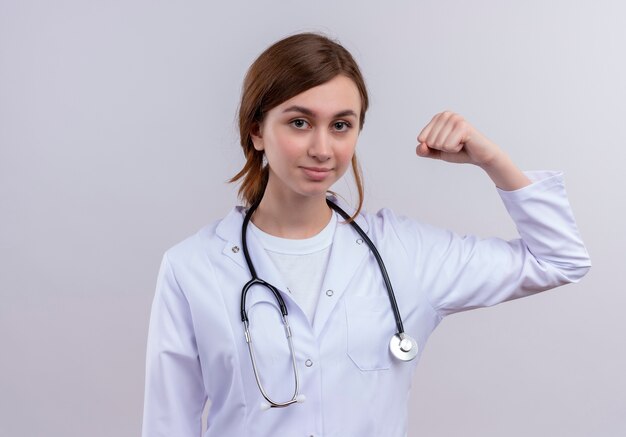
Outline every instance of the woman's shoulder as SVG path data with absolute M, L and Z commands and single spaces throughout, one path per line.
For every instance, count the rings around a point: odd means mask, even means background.
M 240 240 L 240 235 L 241 225 L 243 220 L 242 207 L 236 206 L 225 216 L 219 219 L 213 221 L 201 227 L 198 231 L 172 246 L 166 250 L 165 255 L 172 264 L 183 263 L 187 263 L 196 258 L 206 258 L 209 253 L 216 250 L 220 251 L 230 242 Z
M 364 206 L 356 216 L 354 221 L 368 234 L 373 235 L 378 235 L 399 230 L 408 225 L 411 227 L 419 227 L 423 224 L 419 220 L 415 220 L 395 211 L 393 208 L 388 207 L 374 208 L 370 209 L 368 206 Z M 334 194 L 329 199 L 338 206 L 349 216 L 355 216 L 356 208 L 343 198 Z
M 368 236 L 378 245 L 389 248 L 402 248 L 403 252 L 410 256 L 414 256 L 416 252 L 430 253 L 434 255 L 448 247 L 450 242 L 456 235 L 454 231 L 428 223 L 419 219 L 407 215 L 390 207 L 384 207 L 370 211 L 362 211 L 359 216 L 366 224 Z
M 388 232 L 402 232 L 409 229 L 413 232 L 421 230 L 428 230 L 432 227 L 418 219 L 410 217 L 390 207 L 383 207 L 373 210 L 361 210 L 359 216 L 371 233 Z

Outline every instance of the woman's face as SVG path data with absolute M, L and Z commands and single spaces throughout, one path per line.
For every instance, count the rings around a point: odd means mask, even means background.
M 326 191 L 344 174 L 351 162 L 359 132 L 359 121 L 361 106 L 360 94 L 354 82 L 348 78 L 340 75 L 325 83 L 307 90 L 299 94 L 268 111 L 257 133 L 252 135 L 255 150 L 264 151 L 269 165 L 269 178 L 266 194 L 276 195 L 285 200 L 295 197 L 306 197 L 325 196 Z

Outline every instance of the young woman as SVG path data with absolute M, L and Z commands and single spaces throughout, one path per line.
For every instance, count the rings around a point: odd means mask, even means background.
M 323 36 L 309 33 L 291 36 L 270 46 L 251 66 L 244 82 L 239 117 L 240 133 L 246 164 L 232 181 L 241 181 L 240 193 L 245 205 L 234 208 L 228 215 L 167 251 L 163 259 L 151 316 L 148 349 L 143 437 L 198 436 L 201 432 L 201 412 L 210 401 L 206 437 L 222 436 L 342 436 L 398 437 L 407 435 L 407 402 L 413 372 L 427 338 L 444 317 L 455 312 L 492 305 L 579 280 L 591 265 L 578 233 L 559 173 L 522 173 L 501 149 L 458 115 L 447 111 L 436 115 L 418 136 L 417 155 L 479 166 L 492 179 L 522 238 L 510 241 L 464 237 L 411 220 L 384 209 L 376 213 L 362 213 L 363 190 L 355 149 L 368 105 L 367 90 L 356 62 L 341 45 Z M 360 196 L 356 209 L 344 203 L 328 190 L 351 167 Z

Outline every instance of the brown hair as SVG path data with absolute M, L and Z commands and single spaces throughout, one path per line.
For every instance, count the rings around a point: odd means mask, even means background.
M 361 99 L 360 124 L 359 129 L 362 129 L 368 105 L 368 96 L 364 80 L 357 64 L 351 55 L 343 46 L 323 35 L 312 33 L 300 33 L 280 40 L 269 47 L 251 65 L 244 80 L 239 111 L 239 121 L 240 141 L 246 161 L 244 167 L 228 182 L 234 182 L 243 179 L 239 191 L 239 195 L 249 207 L 261 200 L 269 178 L 269 168 L 263 166 L 263 152 L 254 149 L 251 134 L 262 122 L 267 112 L 287 100 L 311 88 L 324 84 L 339 75 L 343 75 L 353 80 L 359 92 Z M 352 169 L 359 196 L 358 207 L 351 220 L 358 215 L 362 207 L 364 193 L 361 169 L 355 153 L 352 158 Z

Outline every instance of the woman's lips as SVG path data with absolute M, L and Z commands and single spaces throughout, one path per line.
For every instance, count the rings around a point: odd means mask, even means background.
M 309 179 L 316 181 L 321 181 L 325 179 L 330 173 L 331 169 L 327 168 L 309 167 L 301 167 L 303 171 Z

